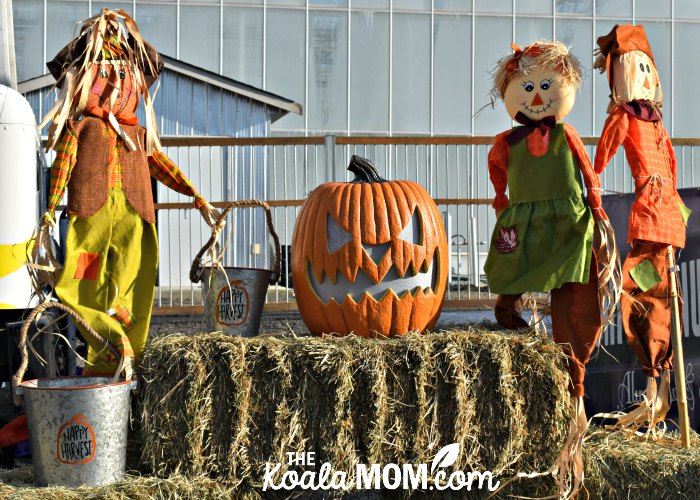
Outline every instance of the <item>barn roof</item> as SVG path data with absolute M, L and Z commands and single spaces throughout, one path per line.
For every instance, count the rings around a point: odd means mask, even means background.
M 302 105 L 289 99 L 241 82 L 198 67 L 163 54 L 165 69 L 175 73 L 212 86 L 220 89 L 258 102 L 278 111 L 272 113 L 272 121 L 274 122 L 288 113 L 303 114 Z M 18 92 L 23 94 L 50 87 L 55 83 L 54 77 L 49 73 L 18 83 Z

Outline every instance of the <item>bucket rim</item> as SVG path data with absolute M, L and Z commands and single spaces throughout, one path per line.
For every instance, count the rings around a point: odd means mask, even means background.
M 36 385 L 29 385 L 33 382 L 36 382 L 40 380 L 60 380 L 86 378 L 100 378 L 111 379 L 111 376 L 104 376 L 97 375 L 93 376 L 73 376 L 51 377 L 37 378 L 24 381 L 18 385 L 24 390 L 37 391 L 71 391 L 96 389 L 108 387 L 113 387 L 130 384 L 136 380 L 134 379 L 130 379 L 113 383 L 94 385 L 71 387 L 40 387 Z
M 261 268 L 244 267 L 234 266 L 222 266 L 224 270 L 241 270 L 256 271 L 270 273 L 270 274 L 274 272 L 273 270 Z M 217 268 L 212 268 L 212 266 L 206 266 L 202 268 L 202 272 L 209 271 L 212 269 L 219 269 Z

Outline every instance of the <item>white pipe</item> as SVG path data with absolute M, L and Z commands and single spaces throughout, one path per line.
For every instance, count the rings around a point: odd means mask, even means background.
M 16 63 L 15 52 L 14 35 L 12 5 L 12 0 L 0 0 L 0 83 L 15 90 L 17 89 Z

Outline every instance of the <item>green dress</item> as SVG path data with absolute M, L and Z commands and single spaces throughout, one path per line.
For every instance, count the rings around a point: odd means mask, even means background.
M 528 292 L 546 292 L 569 282 L 587 283 L 589 278 L 594 222 L 591 210 L 584 201 L 581 171 L 567 143 L 563 124 L 557 124 L 550 132 L 549 148 L 545 155 L 536 157 L 529 153 L 524 139 L 510 147 L 507 177 L 510 203 L 497 220 L 484 269 L 492 293 L 513 294 Z

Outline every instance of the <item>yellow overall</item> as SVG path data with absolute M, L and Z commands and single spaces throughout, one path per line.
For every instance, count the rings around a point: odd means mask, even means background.
M 49 206 L 50 218 L 68 188 L 68 212 L 70 221 L 65 250 L 66 260 L 55 288 L 56 295 L 67 306 L 73 309 L 97 332 L 116 346 L 121 353 L 139 358 L 147 338 L 152 308 L 158 256 L 158 247 L 150 179 L 155 178 L 178 192 L 195 197 L 195 209 L 207 204 L 179 169 L 166 155 L 159 151 L 148 157 L 142 150 L 131 152 L 125 148 L 116 132 L 104 121 L 94 117 L 86 117 L 77 122 L 71 122 L 56 149 L 57 155 L 52 167 Z M 118 366 L 114 357 L 81 331 L 90 346 L 85 374 L 112 374 Z M 122 126 L 135 143 L 143 143 L 143 129 L 138 126 Z
M 73 309 L 97 331 L 119 348 L 126 355 L 131 354 L 138 358 L 144 347 L 147 338 L 153 299 L 158 255 L 158 247 L 155 226 L 144 221 L 127 202 L 122 189 L 111 188 L 109 192 L 107 201 L 97 213 L 86 219 L 71 216 L 66 243 L 66 262 L 55 289 L 56 294 L 63 303 Z M 116 366 L 112 355 L 107 350 L 97 351 L 91 345 L 84 374 L 113 374 Z M 129 351 L 123 340 L 125 335 L 128 339 L 134 352 Z M 84 339 L 92 339 L 83 332 Z

